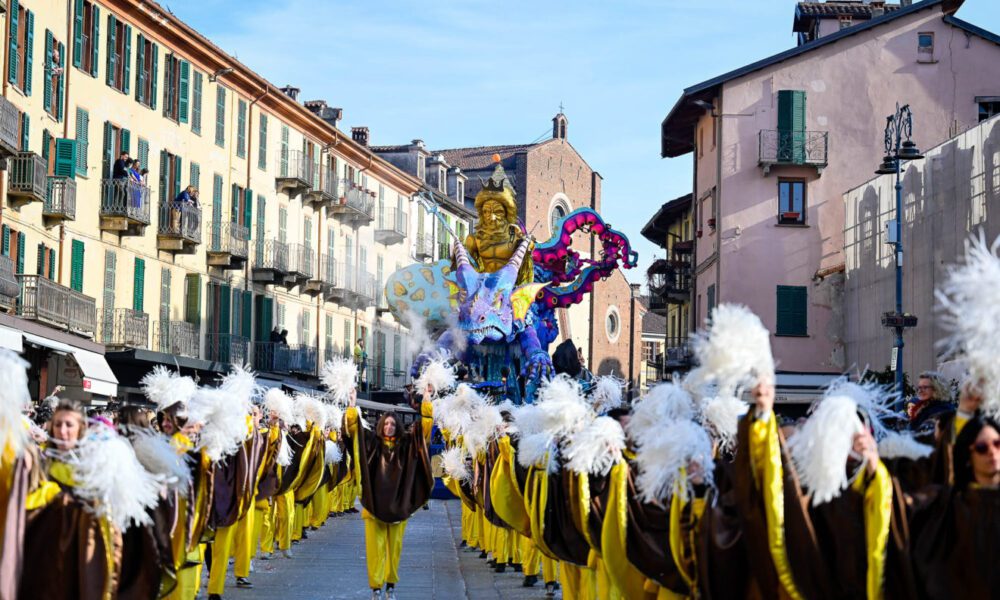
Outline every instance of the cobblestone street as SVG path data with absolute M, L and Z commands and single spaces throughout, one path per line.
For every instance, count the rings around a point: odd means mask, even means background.
M 428 511 L 419 511 L 411 518 L 406 531 L 397 594 L 400 600 L 450 600 L 467 598 L 473 600 L 511 599 L 524 600 L 545 597 L 542 583 L 527 589 L 521 587 L 522 574 L 509 571 L 501 575 L 492 572 L 475 552 L 460 548 L 460 504 L 456 501 L 432 500 Z M 268 561 L 254 560 L 253 589 L 237 589 L 230 570 L 224 596 L 225 600 L 258 600 L 367 599 L 369 595 L 363 545 L 363 524 L 359 513 L 329 520 L 320 530 L 310 533 L 309 539 L 293 546 L 291 559 L 277 558 Z M 203 585 L 201 598 L 206 598 Z

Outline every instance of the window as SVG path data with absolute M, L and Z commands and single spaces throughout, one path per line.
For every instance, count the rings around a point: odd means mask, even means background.
M 550 230 L 553 234 L 556 232 L 559 221 L 565 217 L 567 213 L 565 206 L 561 203 L 557 202 L 553 207 L 550 216 Z
M 457 183 L 456 195 L 456 199 L 459 204 L 464 204 L 465 193 L 464 192 L 464 181 L 458 180 Z
M 164 116 L 184 124 L 188 121 L 189 93 L 190 63 L 177 57 L 173 54 L 168 54 L 165 58 L 165 82 L 164 105 Z
M 621 323 L 620 316 L 616 307 L 613 306 L 608 308 L 608 311 L 606 315 L 606 333 L 609 340 L 613 343 L 617 341 L 621 333 Z
M 161 267 L 161 286 L 160 297 L 159 318 L 161 322 L 161 332 L 168 332 L 168 323 L 171 319 L 170 311 L 171 299 L 171 273 L 170 269 L 166 267 Z
M 217 89 L 216 115 L 215 144 L 224 148 L 225 140 L 225 115 L 226 89 L 220 86 Z
M 24 263 L 25 257 L 25 235 L 13 229 L 6 225 L 2 225 L 2 254 L 12 258 L 15 266 L 15 273 L 20 274 L 25 273 L 25 267 Z
M 190 165 L 190 174 L 189 185 L 193 186 L 196 190 L 200 189 L 200 164 L 192 162 Z
M 144 259 L 136 257 L 134 265 L 133 307 L 134 311 L 143 312 L 144 306 L 144 283 L 145 263 Z
M 72 242 L 71 259 L 71 283 L 70 287 L 75 291 L 82 293 L 83 289 L 84 262 L 85 246 L 83 241 L 74 239 Z
M 179 195 L 183 187 L 181 182 L 182 178 L 182 161 L 180 157 L 171 153 L 166 150 L 162 150 L 160 154 L 160 174 L 159 178 L 160 196 L 161 203 L 168 203 Z
M 109 180 L 112 176 L 114 163 L 118 158 L 122 152 L 130 152 L 130 131 L 122 128 L 110 122 L 105 122 L 104 131 L 104 146 L 102 172 L 102 177 Z
M 803 286 L 777 286 L 777 319 L 776 336 L 807 336 L 807 288 Z
M 716 288 L 714 284 L 708 286 L 706 291 L 707 309 L 707 313 L 710 319 L 711 318 L 712 312 L 716 306 Z
M 45 58 L 43 78 L 43 108 L 58 121 L 62 121 L 64 114 L 64 93 L 65 79 L 64 75 L 65 61 L 65 48 L 64 44 L 56 40 L 52 32 L 46 29 L 45 40 Z M 30 74 L 26 77 L 30 79 Z
M 185 284 L 184 295 L 185 299 L 184 316 L 185 322 L 200 325 L 201 313 L 201 275 L 197 273 L 189 273 L 185 275 Z
M 76 139 L 77 143 L 76 166 L 76 174 L 83 177 L 87 177 L 88 162 L 87 155 L 89 144 L 89 111 L 78 107 L 76 114 Z
M 106 81 L 107 85 L 128 95 L 130 89 L 131 43 L 131 27 L 120 21 L 113 15 L 108 15 L 108 22 L 107 60 Z
M 446 175 L 446 171 L 444 167 L 440 167 L 438 170 L 438 188 L 441 193 L 446 193 L 446 184 L 447 180 Z
M 156 109 L 158 69 L 158 47 L 153 43 L 140 34 L 137 39 L 137 84 L 136 100 L 152 109 Z
M 39 243 L 37 249 L 36 274 L 51 280 L 56 280 L 56 255 L 54 250 L 43 243 Z
M 289 129 L 286 125 L 282 125 L 281 131 L 280 154 L 280 173 L 281 177 L 286 177 L 288 173 L 289 147 Z
M 333 316 L 330 314 L 325 314 L 325 325 L 324 329 L 325 335 L 325 344 L 324 359 L 328 360 L 332 358 L 334 353 L 333 330 Z
M 977 100 L 979 112 L 979 121 L 981 122 L 990 118 L 1000 113 L 1000 98 L 985 100 Z
M 657 350 L 657 343 L 649 341 L 642 341 L 642 359 L 646 362 L 652 364 L 660 362 Z
M 150 165 L 149 158 L 149 141 L 139 137 L 137 145 L 137 155 L 136 157 L 140 162 L 141 167 L 148 169 Z
M 20 151 L 25 152 L 30 151 L 30 116 L 27 112 L 22 112 L 18 121 L 19 127 L 18 139 L 20 140 Z M 42 155 L 46 160 L 50 165 L 49 156 L 49 147 L 51 143 L 52 136 L 46 129 L 43 133 L 43 140 Z
M 283 244 L 287 242 L 287 231 L 288 211 L 286 207 L 282 206 L 279 209 L 279 224 L 278 241 Z
M 8 81 L 16 86 L 27 95 L 31 96 L 32 79 L 33 44 L 34 26 L 34 13 L 19 5 L 16 0 L 11 0 L 9 8 L 10 33 L 8 51 L 10 57 L 8 65 Z
M 191 129 L 193 133 L 200 135 L 201 131 L 202 97 L 202 93 L 203 77 L 202 73 L 195 71 L 193 79 L 193 87 L 191 105 Z
M 238 157 L 245 158 L 246 154 L 246 131 L 247 103 L 241 99 L 238 101 L 237 124 L 237 144 L 236 153 Z
M 253 191 L 249 189 L 245 189 L 237 184 L 232 184 L 232 191 L 231 216 L 231 222 L 247 228 L 248 234 L 252 223 L 252 213 Z
M 844 29 L 853 26 L 853 17 L 850 15 L 841 15 L 839 18 L 839 28 Z
M 89 1 L 85 0 L 75 0 L 73 52 L 73 65 L 93 77 L 97 77 L 99 38 L 99 21 L 100 15 L 99 8 Z
M 262 169 L 266 169 L 267 141 L 267 130 L 268 120 L 266 114 L 261 114 L 259 118 L 259 130 L 258 153 L 258 168 Z
M 934 32 L 922 32 L 918 34 L 918 62 L 934 62 Z
M 779 179 L 778 183 L 779 191 L 778 223 L 784 225 L 800 225 L 805 223 L 805 216 L 806 184 L 804 180 Z

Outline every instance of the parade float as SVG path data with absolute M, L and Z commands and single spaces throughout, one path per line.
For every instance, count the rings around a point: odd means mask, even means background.
M 638 258 L 625 235 L 611 228 L 594 209 L 580 208 L 568 214 L 554 226 L 552 239 L 537 243 L 518 219 L 515 193 L 499 163 L 474 200 L 479 222 L 475 231 L 463 241 L 456 237 L 428 197 L 421 200 L 452 236 L 453 256 L 433 263 L 417 263 L 399 270 L 388 277 L 385 292 L 389 309 L 395 317 L 410 328 L 436 332 L 432 347 L 422 349 L 413 362 L 411 374 L 415 378 L 430 358 L 446 353 L 466 365 L 470 382 L 490 389 L 517 402 L 532 400 L 538 382 L 554 374 L 548 346 L 559 337 L 556 310 L 578 304 L 593 291 L 596 283 L 611 276 L 617 268 L 634 268 Z M 578 241 L 594 239 L 594 256 L 586 256 L 573 248 L 574 238 Z

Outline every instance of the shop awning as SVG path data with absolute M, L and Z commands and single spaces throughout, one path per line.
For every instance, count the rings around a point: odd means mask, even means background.
M 39 347 L 43 347 L 67 356 L 72 356 L 82 372 L 82 386 L 85 391 L 102 396 L 116 396 L 118 381 L 103 355 L 29 333 L 22 333 L 24 341 Z
M 20 331 L 4 326 L 0 326 L 0 347 L 8 349 L 21 354 L 23 351 L 23 339 L 22 334 Z

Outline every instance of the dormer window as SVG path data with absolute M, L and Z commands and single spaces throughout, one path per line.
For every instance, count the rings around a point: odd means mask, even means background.
M 853 17 L 850 15 L 841 15 L 839 18 L 839 28 L 844 29 L 853 26 Z
M 464 182 L 459 179 L 456 183 L 456 200 L 460 203 L 464 203 Z
M 417 178 L 423 182 L 425 178 L 425 157 L 418 154 L 417 161 Z
M 934 32 L 922 32 L 918 34 L 918 62 L 926 63 L 930 63 L 934 62 Z
M 438 188 L 441 193 L 446 193 L 446 171 L 444 167 L 440 167 L 438 170 Z

